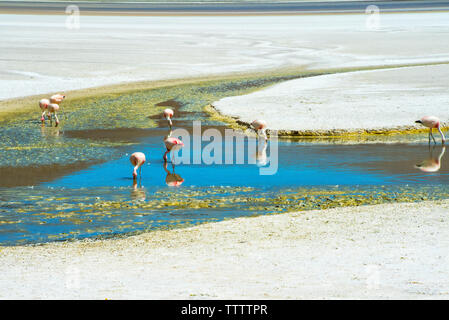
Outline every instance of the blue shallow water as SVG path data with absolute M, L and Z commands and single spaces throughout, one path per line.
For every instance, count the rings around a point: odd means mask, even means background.
M 183 186 L 238 186 L 261 187 L 275 186 L 279 187 L 333 185 L 365 185 L 421 183 L 430 184 L 449 184 L 449 167 L 445 160 L 446 154 L 442 157 L 440 170 L 435 173 L 420 172 L 415 165 L 431 157 L 430 150 L 435 158 L 443 150 L 439 145 L 429 149 L 427 144 L 399 144 L 387 145 L 383 144 L 339 145 L 296 143 L 279 140 L 278 145 L 278 162 L 276 174 L 270 175 L 260 175 L 260 166 L 248 163 L 248 141 L 255 138 L 246 138 L 245 143 L 245 164 L 193 164 L 193 142 L 191 143 L 190 164 L 175 164 L 174 172 L 184 179 Z M 165 151 L 162 140 L 163 136 L 162 131 L 160 136 L 153 136 L 143 139 L 139 145 L 125 148 L 119 158 L 102 164 L 94 165 L 88 168 L 43 184 L 44 186 L 72 188 L 114 186 L 130 186 L 132 182 L 131 174 L 132 170 L 129 160 L 130 154 L 136 151 L 145 152 L 148 162 L 143 166 L 141 183 L 145 186 L 164 186 L 167 175 L 162 157 Z M 270 144 L 268 144 L 266 156 L 270 157 Z M 167 167 L 172 173 L 174 167 L 169 163 Z M 202 150 L 210 142 L 202 142 Z M 222 162 L 226 161 L 223 154 Z M 271 167 L 269 162 L 265 167 Z
M 10 245 L 103 236 L 114 236 L 169 227 L 174 227 L 249 215 L 280 212 L 301 208 L 302 201 L 310 208 L 319 208 L 323 201 L 333 201 L 336 192 L 349 197 L 388 197 L 388 201 L 395 198 L 395 192 L 412 196 L 419 192 L 418 199 L 437 198 L 447 196 L 436 194 L 436 190 L 446 190 L 449 183 L 449 164 L 441 146 L 430 147 L 425 143 L 369 144 L 338 144 L 295 142 L 284 140 L 279 140 L 277 172 L 271 175 L 261 175 L 260 171 L 263 166 L 247 163 L 254 158 L 254 152 L 245 151 L 244 164 L 178 164 L 173 167 L 169 162 L 165 168 L 162 158 L 165 151 L 162 138 L 167 134 L 165 129 L 158 128 L 149 130 L 148 136 L 141 137 L 133 144 L 107 149 L 113 155 L 108 162 L 89 165 L 26 187 L 0 188 L 0 245 Z M 148 161 L 143 167 L 141 177 L 135 184 L 131 176 L 132 168 L 128 156 L 135 151 L 145 152 Z M 422 172 L 415 165 L 429 159 L 437 159 L 441 154 L 441 167 L 436 173 Z M 203 142 L 201 148 L 190 142 L 190 159 L 199 150 L 203 150 L 210 142 Z M 248 143 L 255 143 L 254 138 L 246 138 L 243 150 L 248 150 Z M 166 183 L 175 180 L 182 181 L 178 187 L 171 187 Z M 270 142 L 266 150 L 268 159 L 274 154 Z M 288 201 L 280 202 L 272 201 L 281 196 L 286 197 Z M 185 148 L 177 157 L 182 157 Z

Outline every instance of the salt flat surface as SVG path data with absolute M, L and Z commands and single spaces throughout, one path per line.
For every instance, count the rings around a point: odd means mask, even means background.
M 157 231 L 122 239 L 98 241 L 79 241 L 68 243 L 52 243 L 41 246 L 3 247 L 0 252 L 0 299 L 53 299 L 63 297 L 69 299 L 305 299 L 449 299 L 449 261 L 446 253 L 449 249 L 449 242 L 447 238 L 449 202 L 445 201 L 404 204 L 390 204 L 341 208 L 236 219 L 170 231 Z
M 449 60 L 447 41 L 449 37 L 449 13 L 417 13 L 381 14 L 377 25 L 365 14 L 337 15 L 262 16 L 179 16 L 175 17 L 131 16 L 83 16 L 81 11 L 80 29 L 66 29 L 66 15 L 0 15 L 0 100 L 16 97 L 133 81 L 179 78 L 246 71 L 253 71 L 294 66 L 306 66 L 310 68 L 331 68 L 353 66 L 390 64 Z
M 269 128 L 279 130 L 332 130 L 387 129 L 414 125 L 414 121 L 425 115 L 434 115 L 444 122 L 449 123 L 448 107 L 449 103 L 449 64 L 437 65 L 344 73 L 291 80 L 247 95 L 224 98 L 212 104 L 222 113 L 249 123 L 258 118 L 266 119 Z

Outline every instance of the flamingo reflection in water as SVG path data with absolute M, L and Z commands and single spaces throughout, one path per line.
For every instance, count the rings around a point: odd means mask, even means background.
M 137 183 L 137 179 L 133 179 L 133 187 L 131 193 L 131 199 L 137 201 L 142 201 L 146 200 L 146 196 L 145 189 L 142 187 L 141 182 L 141 177 L 139 180 L 139 183 Z
M 48 128 L 44 126 L 42 126 L 40 127 L 41 137 L 44 138 L 52 138 L 57 137 L 61 135 L 61 130 L 60 132 L 59 128 L 54 127 L 50 127 Z
M 165 182 L 167 185 L 168 186 L 173 187 L 180 186 L 184 181 L 184 179 L 179 175 L 175 173 L 175 167 L 173 163 L 172 164 L 172 168 L 173 172 L 170 172 L 167 167 L 168 163 L 166 162 L 164 162 L 164 166 L 163 164 L 164 169 L 167 174 L 166 179 L 165 177 Z
M 266 140 L 260 139 L 259 143 L 257 147 L 256 162 L 257 166 L 261 167 L 266 165 L 268 161 L 267 158 L 267 154 L 266 152 L 268 144 Z M 261 145 L 262 143 L 262 147 Z
M 441 165 L 441 161 L 443 156 L 445 152 L 445 148 L 444 146 L 442 147 L 440 152 L 437 156 L 433 154 L 435 148 L 437 147 L 433 146 L 431 149 L 429 146 L 429 158 L 415 165 L 415 169 L 416 168 L 424 172 L 430 172 L 428 173 L 440 171 Z

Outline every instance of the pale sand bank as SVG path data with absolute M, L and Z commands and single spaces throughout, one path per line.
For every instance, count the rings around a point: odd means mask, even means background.
M 236 118 L 249 124 L 256 119 L 265 119 L 270 129 L 301 132 L 314 131 L 320 132 L 371 130 L 383 130 L 402 129 L 412 127 L 423 128 L 413 122 L 425 115 L 434 115 L 447 125 L 449 121 L 448 107 L 449 103 L 449 64 L 354 72 L 319 76 L 292 80 L 246 95 L 224 98 L 212 104 L 222 114 Z
M 89 299 L 124 298 L 168 299 L 173 298 L 211 299 L 346 298 L 406 298 L 423 299 L 428 298 L 449 299 L 449 239 L 447 232 L 449 225 L 449 200 L 444 201 L 340 208 L 318 211 L 235 219 L 217 223 L 210 223 L 186 229 L 153 232 L 122 239 L 65 243 L 54 243 L 38 246 L 0 248 L 0 298 L 85 298 Z
M 0 76 L 0 100 L 26 96 L 87 88 L 136 81 L 149 81 L 167 79 L 177 79 L 244 72 L 263 71 L 291 67 L 307 67 L 311 69 L 320 69 L 448 61 L 447 39 L 449 34 L 449 12 L 429 13 L 399 13 L 381 15 L 379 24 L 374 27 L 368 23 L 366 14 L 342 15 L 273 16 L 162 17 L 84 16 L 81 12 L 79 29 L 66 29 L 67 16 L 61 15 L 0 15 Z

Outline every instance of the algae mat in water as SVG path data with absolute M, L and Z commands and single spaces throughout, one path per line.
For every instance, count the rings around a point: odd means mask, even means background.
M 395 202 L 405 202 L 449 198 L 447 188 L 438 188 L 434 186 L 421 186 L 418 190 L 412 186 L 375 186 L 342 187 L 336 186 L 302 188 L 260 188 L 213 186 L 207 188 L 191 187 L 177 189 L 112 187 L 98 188 L 93 192 L 89 188 L 73 189 L 59 189 L 39 187 L 33 188 L 17 188 L 0 190 L 0 245 L 12 245 L 87 238 L 101 238 L 124 235 L 128 235 L 151 230 L 190 226 L 200 223 L 217 221 L 242 216 L 250 216 L 346 206 Z

